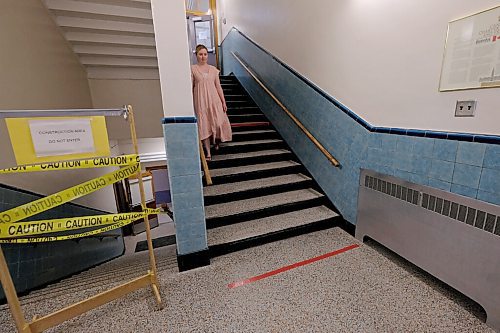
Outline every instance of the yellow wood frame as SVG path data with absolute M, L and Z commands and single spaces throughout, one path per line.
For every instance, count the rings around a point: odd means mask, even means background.
M 160 308 L 163 308 L 157 277 L 157 272 L 156 263 L 153 248 L 149 220 L 148 215 L 145 215 L 145 221 L 150 265 L 150 269 L 145 275 L 84 300 L 52 313 L 43 317 L 39 317 L 35 316 L 31 322 L 26 321 L 2 249 L 0 248 L 0 281 L 4 291 L 18 332 L 23 333 L 38 333 L 62 323 L 68 320 L 128 294 L 138 289 L 150 286 Z M 135 154 L 139 154 L 133 111 L 132 106 L 128 105 L 126 107 Z M 141 198 L 141 203 L 145 208 L 145 195 L 142 177 L 142 172 L 139 172 L 139 186 Z

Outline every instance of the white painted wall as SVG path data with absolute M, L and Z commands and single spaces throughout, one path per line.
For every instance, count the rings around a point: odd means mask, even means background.
M 223 38 L 233 25 L 264 48 L 290 66 L 373 125 L 377 126 L 440 130 L 492 134 L 500 134 L 500 88 L 460 91 L 440 93 L 438 89 L 448 21 L 499 5 L 498 0 L 421 0 L 417 1 L 383 0 L 312 0 L 306 1 L 292 0 L 218 0 L 218 8 L 228 22 L 222 26 Z M 475 118 L 454 118 L 455 101 L 475 98 L 478 103 Z
M 163 110 L 160 83 L 158 79 L 139 80 L 119 79 L 89 79 L 89 84 L 94 108 L 118 108 L 124 105 L 132 105 L 134 112 L 134 117 L 136 125 L 136 134 L 138 138 L 163 137 L 162 120 L 163 116 Z M 131 136 L 128 122 L 119 117 L 108 117 L 106 120 L 108 131 L 108 135 L 110 139 L 129 139 Z
M 77 58 L 42 4 L 39 0 L 1 0 L 0 8 L 0 109 L 49 109 L 92 108 L 92 102 L 89 86 L 85 70 L 80 64 Z M 95 170 L 71 170 L 67 171 L 0 175 L 0 183 L 42 194 L 50 194 L 83 182 L 110 171 L 101 169 Z M 109 211 L 116 211 L 113 187 L 107 187 L 93 194 L 74 201 L 86 206 Z M 0 169 L 15 166 L 16 162 L 4 121 L 0 119 Z
M 163 104 L 163 110 L 165 117 L 180 116 L 194 116 L 194 111 L 192 97 L 192 88 L 189 57 L 189 51 L 187 35 L 187 25 L 185 13 L 185 2 L 179 1 L 151 0 L 154 25 L 156 46 L 160 77 L 161 89 Z

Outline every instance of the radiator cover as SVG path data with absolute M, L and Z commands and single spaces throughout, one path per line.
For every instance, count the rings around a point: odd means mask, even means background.
M 358 205 L 358 217 L 356 227 L 356 238 L 362 240 L 368 236 L 467 296 L 481 305 L 487 312 L 487 324 L 500 333 L 500 207 L 498 206 L 437 189 L 408 182 L 398 178 L 363 169 L 361 172 Z

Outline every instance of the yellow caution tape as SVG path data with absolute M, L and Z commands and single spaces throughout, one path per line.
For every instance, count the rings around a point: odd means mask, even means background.
M 8 168 L 4 169 L 0 169 L 0 174 L 34 172 L 58 170 L 80 169 L 91 168 L 96 168 L 116 166 L 130 166 L 139 163 L 139 157 L 135 154 L 130 155 L 102 158 L 98 158 L 79 160 L 55 162 L 21 166 Z
M 122 227 L 134 221 L 133 219 L 127 219 L 129 220 L 124 220 L 114 224 L 98 229 L 82 233 L 63 236 L 52 236 L 32 237 L 24 238 L 4 239 L 0 239 L 0 244 L 9 243 L 32 243 L 47 242 L 67 240 L 75 239 L 95 235 Z
M 143 212 L 148 214 L 149 215 L 155 214 L 159 214 L 166 213 L 164 212 L 160 209 L 159 208 L 155 209 L 149 208 L 143 208 Z
M 96 191 L 104 187 L 129 177 L 139 172 L 140 168 L 139 162 L 132 165 L 91 180 L 37 200 L 11 209 L 0 213 L 0 223 L 11 223 L 16 222 L 58 206 Z
M 65 218 L 61 219 L 44 220 L 36 221 L 9 223 L 0 224 L 0 238 L 9 238 L 30 236 L 34 235 L 69 231 L 87 228 L 94 228 L 117 223 L 126 220 L 134 221 L 143 218 L 146 212 L 135 212 L 133 213 L 128 213 L 112 214 L 89 216 Z

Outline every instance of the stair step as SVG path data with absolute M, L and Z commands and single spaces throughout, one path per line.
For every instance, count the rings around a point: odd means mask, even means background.
M 294 161 L 289 160 L 287 161 L 283 161 L 267 163 L 256 164 L 244 166 L 233 167 L 227 168 L 223 168 L 211 170 L 211 175 L 213 178 L 218 177 L 229 176 L 248 173 L 251 172 L 262 171 L 276 169 L 280 169 L 288 167 L 296 167 L 302 165 Z
M 279 139 L 264 139 L 262 140 L 254 140 L 234 142 L 229 142 L 221 144 L 220 147 L 219 154 L 227 154 L 248 152 L 260 150 L 279 149 L 286 148 L 286 145 L 283 140 Z
M 324 204 L 324 195 L 311 188 L 308 188 L 253 198 L 212 205 L 205 207 L 206 224 L 209 229 L 259 218 L 276 215 Z
M 149 268 L 149 264 L 146 257 L 143 255 L 132 254 L 132 255 L 123 256 L 83 272 L 49 285 L 43 288 L 35 290 L 24 296 L 20 297 L 21 305 L 34 303 L 61 295 L 67 295 L 84 290 L 88 292 L 101 289 L 105 286 L 111 287 L 121 284 L 146 273 Z M 157 268 L 159 272 L 166 271 L 177 271 L 177 263 L 175 254 L 155 250 L 157 260 Z M 3 310 L 6 305 L 1 305 L 0 310 Z M 96 294 L 92 292 L 88 295 Z
M 218 228 L 210 229 L 207 233 L 209 247 L 226 243 L 236 242 L 246 239 L 302 226 L 317 222 L 335 218 L 339 215 L 327 207 L 322 205 L 314 207 L 300 210 L 278 215 L 262 218 L 225 226 Z
M 245 94 L 242 93 L 238 94 L 233 93 L 229 93 L 224 95 L 226 101 L 249 101 L 251 100 L 249 96 Z
M 268 150 L 262 150 L 254 151 L 243 153 L 227 154 L 221 155 L 217 155 L 213 156 L 212 161 L 213 162 L 219 161 L 223 161 L 239 159 L 251 157 L 263 157 L 280 154 L 287 154 L 291 153 L 289 150 L 285 149 L 272 149 Z
M 241 200 L 261 196 L 308 188 L 314 184 L 311 178 L 305 175 L 298 173 L 300 174 L 291 174 L 265 178 L 239 182 L 236 184 L 232 183 L 228 184 L 223 184 L 208 186 L 203 189 L 204 193 L 204 199 L 205 207 L 211 205 L 226 202 Z
M 247 123 L 231 123 L 231 127 L 233 132 L 247 131 L 250 129 L 258 130 L 265 129 L 269 129 L 271 126 L 270 122 L 249 122 Z
M 234 82 L 238 82 L 236 77 L 234 76 L 220 76 L 219 79 L 221 83 L 224 82 L 229 82 L 233 83 Z
M 234 104 L 236 106 L 247 106 L 247 105 L 244 104 L 252 104 L 248 106 L 256 106 L 253 100 L 249 97 L 248 98 L 241 100 L 226 101 L 226 103 Z
M 278 132 L 272 129 L 256 130 L 246 130 L 249 128 L 245 128 L 245 130 L 236 132 L 233 132 L 233 142 L 248 141 L 254 140 L 257 139 L 280 139 Z
M 260 111 L 260 108 L 254 104 L 250 105 L 246 105 L 242 103 L 238 104 L 229 104 L 227 101 L 228 112 L 237 112 L 256 111 Z
M 49 299 L 55 296 L 60 295 L 68 294 L 73 292 L 112 284 L 116 283 L 120 284 L 133 279 L 146 272 L 150 268 L 149 264 L 143 264 L 145 265 L 127 267 L 120 269 L 110 269 L 105 273 L 93 272 L 92 270 L 83 272 L 70 278 L 48 286 L 42 289 L 36 290 L 25 296 L 20 298 L 22 305 L 37 302 L 44 299 Z M 176 268 L 177 264 L 176 260 L 171 260 L 167 262 L 158 262 L 157 267 L 158 271 L 162 271 L 166 269 Z M 115 279 L 119 275 L 119 280 Z
M 228 115 L 233 115 L 252 114 L 263 114 L 259 107 L 251 106 L 247 107 L 228 107 L 227 112 Z
M 268 163 L 273 162 L 287 160 L 291 160 L 295 158 L 291 151 L 284 149 L 271 149 L 269 150 L 261 150 L 242 153 L 218 155 L 214 150 L 212 153 L 212 161 L 208 163 L 210 170 L 233 167 L 242 166 L 252 164 L 258 164 L 264 162 Z
M 237 86 L 227 87 L 222 86 L 223 91 L 224 95 L 231 94 L 246 94 L 246 93 L 242 88 Z
M 267 119 L 264 114 L 260 113 L 254 113 L 252 114 L 228 114 L 229 121 L 232 122 L 238 123 L 249 122 L 258 122 L 267 121 Z

